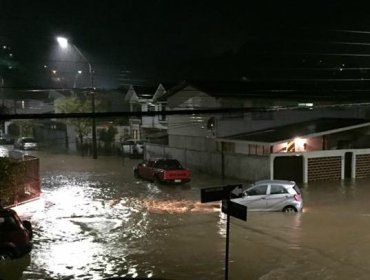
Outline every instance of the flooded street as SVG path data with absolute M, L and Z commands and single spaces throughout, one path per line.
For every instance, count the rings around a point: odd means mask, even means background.
M 30 255 L 18 260 L 0 262 L 0 279 L 101 279 L 111 277 L 139 277 L 173 279 L 224 279 L 225 220 L 216 203 L 200 204 L 200 188 L 238 182 L 231 180 L 226 181 L 203 174 L 194 173 L 192 182 L 183 186 L 160 186 L 133 178 L 132 167 L 140 161 L 113 157 L 100 157 L 96 160 L 86 157 L 59 155 L 50 155 L 39 153 L 40 158 L 43 194 L 39 201 L 21 206 L 17 210 L 22 217 L 30 219 L 34 228 L 34 247 Z M 346 182 L 314 183 L 302 188 L 305 205 L 304 212 L 299 214 L 267 213 L 248 213 L 248 221 L 244 222 L 232 218 L 230 242 L 230 260 L 229 279 L 368 279 L 370 272 L 370 202 L 370 180 L 359 180 L 354 183 Z

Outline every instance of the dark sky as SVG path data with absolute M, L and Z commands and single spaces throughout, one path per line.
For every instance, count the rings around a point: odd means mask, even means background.
M 8 1 L 0 0 L 0 36 L 11 41 L 21 61 L 39 61 L 48 62 L 50 50 L 55 47 L 54 36 L 61 34 L 67 35 L 90 60 L 100 74 L 122 70 L 127 72 L 127 78 L 137 79 L 178 80 L 189 78 L 238 78 L 244 75 L 249 79 L 280 77 L 282 72 L 273 70 L 277 68 L 314 67 L 332 68 L 341 65 L 350 65 L 356 68 L 370 66 L 367 58 L 363 59 L 356 56 L 332 56 L 333 52 L 360 54 L 370 52 L 370 47 L 363 43 L 370 43 L 370 33 L 357 33 L 348 31 L 370 31 L 369 7 L 354 1 L 254 1 L 255 5 L 249 1 L 166 1 L 162 0 L 70 1 L 16 1 Z M 315 76 L 317 72 L 298 74 L 304 77 Z M 330 54 L 311 56 L 309 52 Z M 285 77 L 289 77 L 295 71 L 288 71 Z

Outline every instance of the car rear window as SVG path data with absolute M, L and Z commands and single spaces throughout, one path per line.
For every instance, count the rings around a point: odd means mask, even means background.
M 36 140 L 32 138 L 25 138 L 21 140 L 25 143 L 27 142 L 28 143 L 36 143 Z

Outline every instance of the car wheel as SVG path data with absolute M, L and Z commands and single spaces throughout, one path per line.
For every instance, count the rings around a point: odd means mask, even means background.
M 282 211 L 286 213 L 291 212 L 297 212 L 297 209 L 295 207 L 291 206 L 287 206 L 285 207 L 284 207 Z

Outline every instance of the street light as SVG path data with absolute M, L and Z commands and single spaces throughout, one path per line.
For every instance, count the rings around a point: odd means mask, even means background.
M 93 72 L 91 63 L 89 61 L 76 45 L 72 44 L 69 43 L 67 38 L 63 37 L 57 37 L 56 39 L 59 45 L 62 49 L 66 49 L 69 45 L 70 46 L 76 50 L 79 55 L 83 58 L 88 65 L 89 69 L 90 83 L 90 93 L 92 97 L 92 115 L 93 113 L 92 122 L 92 141 L 93 141 L 92 145 L 93 158 L 97 160 L 97 151 L 96 130 L 95 109 L 95 98 L 94 87 Z
M 56 39 L 61 48 L 66 49 L 68 47 L 69 43 L 68 44 L 68 39 L 64 37 L 57 37 Z

